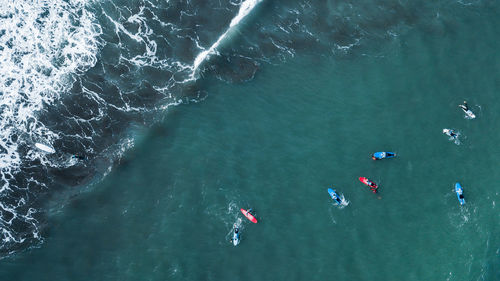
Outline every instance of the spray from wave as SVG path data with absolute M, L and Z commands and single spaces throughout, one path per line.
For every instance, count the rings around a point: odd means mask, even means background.
M 255 7 L 261 0 L 245 0 L 241 5 L 237 16 L 232 19 L 228 29 L 224 32 L 210 48 L 201 52 L 194 61 L 193 66 L 193 70 L 191 76 L 193 79 L 201 63 L 208 59 L 210 55 L 218 53 L 216 49 L 221 43 L 228 35 L 233 28 L 239 24 Z

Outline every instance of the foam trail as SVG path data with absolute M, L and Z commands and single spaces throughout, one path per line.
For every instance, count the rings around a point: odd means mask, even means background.
M 216 49 L 219 45 L 225 38 L 230 31 L 248 15 L 261 0 L 245 0 L 240 6 L 239 12 L 238 12 L 237 16 L 232 19 L 229 27 L 218 39 L 211 47 L 207 50 L 202 51 L 195 59 L 193 65 L 193 71 L 190 78 L 194 79 L 195 74 L 197 70 L 201 63 L 207 59 L 211 54 L 217 54 Z
M 341 198 L 341 203 L 339 204 L 339 208 L 342 209 L 347 206 L 348 206 L 350 202 L 346 199 L 345 198 L 343 194 L 342 193 L 340 200 Z

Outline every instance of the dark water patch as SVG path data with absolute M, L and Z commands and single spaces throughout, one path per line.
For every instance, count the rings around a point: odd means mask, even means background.
M 254 76 L 258 69 L 259 63 L 253 59 L 240 56 L 231 56 L 219 55 L 211 61 L 209 68 L 211 72 L 215 74 L 216 77 L 224 81 L 234 83 L 239 83 L 251 80 Z
M 102 48 L 101 52 L 102 64 L 112 65 L 116 65 L 119 63 L 120 55 L 120 50 L 119 46 L 113 43 L 108 43 Z
M 145 77 L 145 82 L 146 82 L 152 87 L 156 86 L 159 87 L 165 86 L 172 76 L 173 74 L 172 72 L 161 69 L 157 67 L 148 66 L 144 66 L 146 67 L 141 68 L 140 73 L 141 76 Z
M 75 186 L 84 185 L 90 183 L 94 176 L 96 171 L 91 165 L 92 164 L 88 162 L 89 166 L 81 164 L 66 168 L 60 169 L 62 168 L 52 169 L 49 170 L 50 175 L 54 178 L 54 180 L 63 185 L 70 186 Z

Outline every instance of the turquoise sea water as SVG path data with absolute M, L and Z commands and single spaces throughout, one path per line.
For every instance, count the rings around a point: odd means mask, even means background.
M 374 42 L 340 58 L 303 52 L 279 65 L 262 64 L 254 79 L 245 83 L 231 84 L 206 76 L 200 86 L 210 94 L 201 102 L 182 105 L 169 110 L 161 124 L 135 132 L 137 143 L 103 181 L 88 187 L 61 207 L 51 202 L 45 244 L 2 260 L 0 266 L 1 280 L 498 280 L 500 267 L 499 217 L 496 204 L 500 197 L 498 182 L 499 133 L 496 127 L 499 116 L 500 64 L 497 9 L 468 10 L 453 15 L 436 28 L 421 24 L 387 42 Z M 343 193 L 350 204 L 342 210 L 333 206 L 326 190 L 330 186 Z M 242 242 L 237 248 L 227 242 L 234 222 L 242 225 Z M 384 150 L 397 152 L 399 158 L 375 162 L 370 159 L 370 153 Z M 460 207 L 452 188 L 457 180 L 463 184 L 467 205 Z M 362 175 L 380 184 L 379 194 L 375 195 L 357 180 Z M 478 118 L 468 121 L 457 105 L 466 99 Z M 241 216 L 238 208 L 253 208 L 260 223 L 252 224 Z M 462 134 L 458 146 L 440 132 L 444 128 L 454 128 Z

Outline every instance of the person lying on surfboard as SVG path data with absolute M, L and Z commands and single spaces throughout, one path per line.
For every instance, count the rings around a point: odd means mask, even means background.
M 469 109 L 469 108 L 466 101 L 464 101 L 463 104 L 457 106 L 459 106 L 462 110 L 463 108 L 464 112 L 468 111 Z
M 392 158 L 396 156 L 396 154 L 392 152 L 374 152 L 376 153 L 372 154 L 372 159 L 375 160 L 379 160 L 387 158 Z
M 453 131 L 455 130 L 449 129 L 443 129 L 443 133 L 453 138 L 457 138 L 459 136 Z
M 245 217 L 254 223 L 257 223 L 257 219 L 255 218 L 253 214 L 249 213 L 253 210 L 251 209 L 246 210 L 242 208 L 240 210 Z
M 368 180 L 367 182 L 369 186 L 373 193 L 376 193 L 378 188 L 378 186 L 374 183 Z
M 237 227 L 235 227 L 233 232 L 233 236 L 230 241 L 232 242 L 234 246 L 237 246 L 238 245 L 240 241 L 240 237 L 239 230 Z
M 476 118 L 475 114 L 472 112 L 468 106 L 467 102 L 465 100 L 464 103 L 460 105 L 458 105 L 468 117 L 472 119 Z

